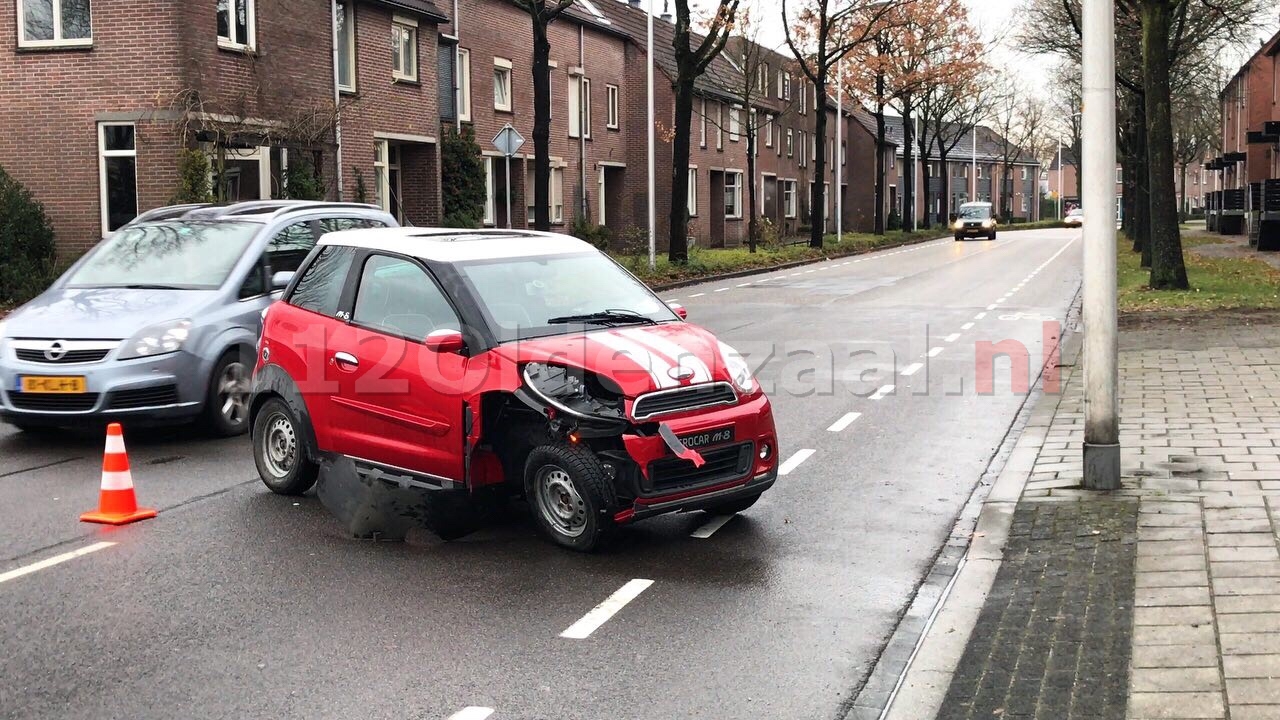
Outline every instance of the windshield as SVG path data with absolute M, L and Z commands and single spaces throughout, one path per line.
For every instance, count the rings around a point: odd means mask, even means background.
M 68 288 L 135 287 L 186 289 L 214 289 L 221 286 L 261 226 L 254 223 L 242 223 L 181 221 L 144 224 L 120 229 L 99 244 L 67 280 Z
M 677 320 L 675 313 L 633 277 L 600 252 L 478 262 L 459 264 L 460 271 L 470 285 L 500 342 L 524 338 L 578 332 L 586 328 L 604 327 L 614 322 L 625 323 L 628 317 L 637 322 L 661 322 Z
M 963 219 L 982 220 L 991 218 L 991 210 L 990 206 L 962 206 L 959 210 L 958 216 Z

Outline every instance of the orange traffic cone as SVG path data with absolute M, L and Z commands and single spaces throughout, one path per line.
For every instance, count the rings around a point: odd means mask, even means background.
M 138 508 L 121 426 L 118 422 L 108 425 L 102 476 L 99 510 L 81 514 L 80 521 L 120 525 L 157 516 L 157 510 L 150 508 Z

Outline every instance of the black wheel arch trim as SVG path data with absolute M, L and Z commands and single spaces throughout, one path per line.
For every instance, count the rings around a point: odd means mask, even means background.
M 273 397 L 282 399 L 293 412 L 300 426 L 302 444 L 308 460 L 318 463 L 321 458 L 313 426 L 301 392 L 292 378 L 279 366 L 272 364 L 266 364 L 254 375 L 253 386 L 250 399 L 249 418 L 250 429 L 256 422 L 258 413 L 265 402 Z

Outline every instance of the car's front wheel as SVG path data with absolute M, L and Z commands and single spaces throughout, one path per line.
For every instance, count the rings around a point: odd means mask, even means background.
M 211 375 L 205 406 L 205 421 L 210 431 L 219 437 L 228 437 L 242 434 L 249 430 L 249 412 L 250 375 L 251 371 L 236 352 L 228 352 L 216 364 Z
M 597 457 L 586 447 L 564 443 L 538 445 L 530 453 L 525 465 L 525 491 L 536 523 L 543 534 L 558 544 L 571 549 L 586 552 L 594 550 L 615 526 L 611 515 L 613 503 L 609 481 Z
M 277 397 L 267 400 L 257 414 L 252 433 L 254 460 L 260 476 L 266 486 L 275 493 L 283 495 L 302 495 L 316 483 L 319 467 L 308 458 L 302 442 L 302 428 L 293 411 L 283 400 Z
M 955 241 L 962 241 L 964 238 L 964 236 L 960 234 L 956 234 L 954 237 Z
M 992 232 L 988 234 L 988 241 L 992 241 L 996 240 L 997 236 L 996 232 L 992 231 Z

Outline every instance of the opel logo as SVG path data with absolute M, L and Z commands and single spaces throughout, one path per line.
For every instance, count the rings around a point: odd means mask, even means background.
M 52 362 L 57 362 L 66 356 L 68 351 L 62 341 L 54 341 L 44 352 L 45 358 Z
M 667 371 L 670 378 L 679 381 L 684 381 L 694 378 L 695 372 L 693 369 L 685 367 L 674 367 Z

